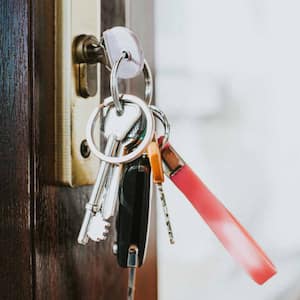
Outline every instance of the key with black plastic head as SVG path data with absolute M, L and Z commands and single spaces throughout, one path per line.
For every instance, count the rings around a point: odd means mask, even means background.
M 119 210 L 117 218 L 117 259 L 120 266 L 124 268 L 130 268 L 129 276 L 128 295 L 128 299 L 133 299 L 134 293 L 134 283 L 135 273 L 134 269 L 141 266 L 144 261 L 146 251 L 148 236 L 148 231 L 150 207 L 150 187 L 151 171 L 149 161 L 147 156 L 143 156 L 128 164 L 125 168 L 122 181 L 120 187 L 120 197 Z

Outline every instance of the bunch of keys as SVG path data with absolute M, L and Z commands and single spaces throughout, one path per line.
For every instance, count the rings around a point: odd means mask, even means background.
M 85 244 L 90 240 L 98 242 L 106 239 L 109 231 L 110 221 L 117 211 L 117 241 L 114 248 L 118 263 L 121 267 L 129 268 L 128 293 L 128 299 L 134 299 L 135 272 L 137 267 L 142 266 L 146 254 L 149 226 L 151 175 L 153 183 L 157 185 L 164 213 L 170 243 L 174 244 L 174 237 L 162 185 L 165 173 L 192 204 L 233 257 L 237 260 L 257 283 L 262 284 L 276 273 L 276 269 L 270 260 L 247 232 L 225 207 L 221 204 L 183 160 L 168 142 L 170 126 L 165 114 L 156 107 L 151 105 L 153 84 L 149 66 L 143 67 L 145 78 L 145 99 L 147 103 L 133 95 L 120 95 L 118 89 L 118 68 L 123 60 L 130 60 L 130 51 L 125 50 L 114 63 L 111 70 L 111 96 L 91 114 L 87 128 L 87 140 L 91 150 L 101 161 L 96 181 L 89 201 L 86 205 L 85 215 L 78 238 L 78 243 Z M 98 115 L 104 110 L 104 132 L 107 143 L 103 154 L 96 146 L 93 136 L 93 132 Z M 164 135 L 156 141 L 154 117 L 160 120 L 164 126 Z
M 95 184 L 88 202 L 85 207 L 85 214 L 78 237 L 78 243 L 85 245 L 90 240 L 97 242 L 105 240 L 109 234 L 110 221 L 117 209 L 117 260 L 120 266 L 129 269 L 129 286 L 128 299 L 133 299 L 134 295 L 135 268 L 141 266 L 144 262 L 148 237 L 149 225 L 151 178 L 151 169 L 154 181 L 160 188 L 161 193 L 163 194 L 161 185 L 164 179 L 162 168 L 162 162 L 158 145 L 154 137 L 155 126 L 154 121 L 154 116 L 159 116 L 159 110 L 153 106 L 150 106 L 152 98 L 153 83 L 150 69 L 146 62 L 138 69 L 143 70 L 145 78 L 145 100 L 147 104 L 142 100 L 132 95 L 119 95 L 118 86 L 118 76 L 120 72 L 124 79 L 137 74 L 137 66 L 126 69 L 126 60 L 131 61 L 132 57 L 138 62 L 143 61 L 142 51 L 133 50 L 134 58 L 131 53 L 132 48 L 126 51 L 118 49 L 119 59 L 114 53 L 110 79 L 112 96 L 104 100 L 103 104 L 91 114 L 87 127 L 87 140 L 91 150 L 101 161 Z M 104 153 L 100 152 L 95 144 L 93 133 L 97 118 L 103 110 L 103 125 L 106 142 Z M 106 32 L 105 46 L 112 51 L 113 46 L 110 40 L 110 32 Z M 171 226 L 168 220 L 168 228 L 171 243 L 174 242 Z M 118 28 L 118 37 L 121 32 L 124 38 L 129 31 Z M 169 218 L 164 197 L 163 206 L 166 217 Z M 130 33 L 131 45 L 133 33 Z M 136 44 L 137 49 L 140 44 Z
M 100 110 L 107 106 L 108 110 L 105 115 L 104 130 L 107 140 L 104 154 L 96 149 L 92 133 L 100 109 L 94 110 L 88 123 L 87 138 L 91 149 L 97 156 L 102 158 L 96 182 L 89 201 L 86 206 L 86 211 L 78 239 L 79 243 L 86 244 L 89 239 L 98 242 L 106 239 L 109 229 L 109 219 L 114 215 L 119 198 L 120 200 L 117 218 L 117 254 L 118 262 L 121 267 L 130 268 L 129 277 L 129 299 L 133 299 L 135 268 L 141 266 L 144 262 L 148 237 L 149 225 L 151 178 L 151 169 L 154 181 L 159 184 L 163 181 L 162 162 L 157 142 L 153 142 L 154 134 L 154 117 L 158 109 L 153 106 L 149 107 L 140 99 L 132 95 L 123 95 L 123 114 L 118 116 L 112 97 L 106 98 Z M 173 235 L 169 229 L 173 243 Z M 153 146 L 157 146 L 153 152 Z M 170 221 L 168 227 L 171 228 Z M 166 204 L 164 206 L 166 212 Z

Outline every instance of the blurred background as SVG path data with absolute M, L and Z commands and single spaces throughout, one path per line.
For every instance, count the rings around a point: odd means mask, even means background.
M 300 171 L 300 141 L 298 132 L 300 127 L 300 41 L 300 1 L 258 0 L 187 0 L 157 0 L 155 4 L 156 90 L 157 103 L 167 114 L 172 125 L 170 139 L 175 148 L 192 167 L 213 192 L 236 216 L 262 246 L 278 268 L 278 274 L 263 286 L 256 285 L 232 259 L 182 194 L 167 180 L 165 190 L 176 241 L 173 247 L 169 243 L 160 203 L 157 204 L 158 220 L 158 244 L 159 300 L 201 299 L 210 300 L 300 300 L 300 294 L 300 217 L 299 185 Z

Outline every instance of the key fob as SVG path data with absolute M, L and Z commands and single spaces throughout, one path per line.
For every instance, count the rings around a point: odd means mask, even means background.
M 122 268 L 127 268 L 128 249 L 133 245 L 137 246 L 138 250 L 138 264 L 139 268 L 143 264 L 145 255 L 148 237 L 148 230 L 150 207 L 150 177 L 151 171 L 149 161 L 146 156 L 143 156 L 126 165 L 120 187 L 119 197 L 120 199 L 119 208 L 116 227 L 117 227 L 117 242 L 118 248 L 117 257 L 118 263 Z

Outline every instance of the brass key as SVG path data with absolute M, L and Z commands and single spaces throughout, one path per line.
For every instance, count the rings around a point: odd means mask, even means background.
M 147 154 L 150 162 L 152 173 L 153 182 L 157 185 L 164 214 L 166 226 L 167 226 L 168 234 L 170 243 L 173 244 L 175 243 L 173 232 L 167 206 L 165 195 L 162 184 L 164 181 L 164 175 L 161 156 L 159 146 L 156 140 L 150 143 L 147 148 Z

